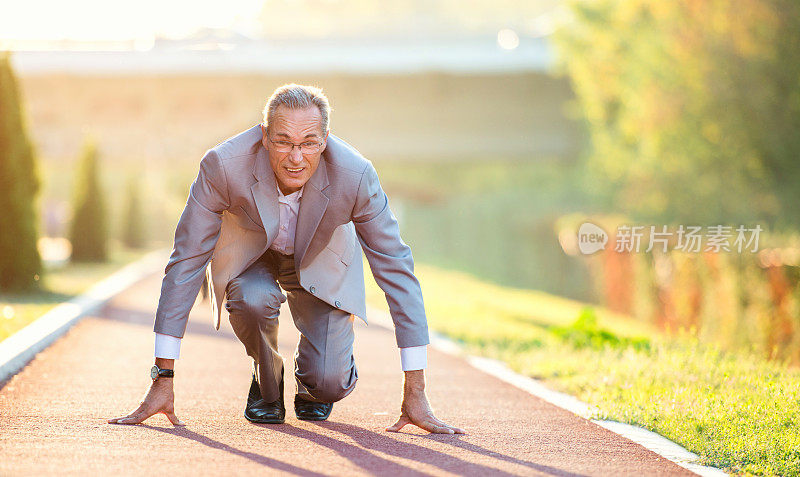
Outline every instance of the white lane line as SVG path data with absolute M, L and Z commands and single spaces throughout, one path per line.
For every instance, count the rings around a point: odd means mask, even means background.
M 65 333 L 84 316 L 98 309 L 104 302 L 132 285 L 149 274 L 155 272 L 168 261 L 169 250 L 163 249 L 149 253 L 138 260 L 124 267 L 95 285 L 85 293 L 55 307 L 22 329 L 0 342 L 0 383 L 4 382 L 18 372 L 38 353 L 46 348 Z
M 550 389 L 540 381 L 520 374 L 512 370 L 504 363 L 497 360 L 469 355 L 455 342 L 438 333 L 431 331 L 431 346 L 443 353 L 465 359 L 471 366 L 565 410 L 584 418 L 642 446 L 684 468 L 704 477 L 716 477 L 729 475 L 721 469 L 696 463 L 699 457 L 678 444 L 654 432 L 640 427 L 614 421 L 591 419 L 597 409 L 569 394 Z M 368 305 L 369 322 L 390 330 L 394 330 L 390 314 Z

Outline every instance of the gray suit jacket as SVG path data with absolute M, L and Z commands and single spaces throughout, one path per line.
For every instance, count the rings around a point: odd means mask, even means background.
M 361 253 L 362 248 L 377 283 L 385 293 L 395 327 L 398 347 L 420 346 L 430 343 L 420 284 L 414 275 L 411 249 L 401 240 L 397 221 L 390 209 L 373 164 L 345 142 L 331 134 L 317 169 L 306 184 L 300 202 L 294 246 L 294 255 L 300 283 L 303 288 L 331 305 L 358 316 L 366 322 L 365 294 Z M 153 331 L 182 338 L 191 309 L 207 272 L 215 327 L 219 328 L 221 310 L 228 282 L 247 268 L 267 250 L 279 231 L 279 209 L 276 180 L 261 140 L 261 127 L 257 125 L 209 149 L 201 161 L 198 176 L 191 186 L 186 204 L 176 228 L 174 246 L 165 271 Z

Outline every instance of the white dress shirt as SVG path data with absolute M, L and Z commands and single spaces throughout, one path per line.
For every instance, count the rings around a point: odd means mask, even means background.
M 270 248 L 285 255 L 290 255 L 294 253 L 294 240 L 296 229 L 297 219 L 299 211 L 300 201 L 304 187 L 288 195 L 284 195 L 276 185 L 278 190 L 279 212 L 279 230 L 277 236 L 270 246 Z
M 279 230 L 277 236 L 269 248 L 286 255 L 294 254 L 294 240 L 301 197 L 304 187 L 285 196 L 276 184 L 278 190 L 279 212 Z M 400 348 L 401 364 L 403 371 L 407 371 L 425 369 L 427 362 L 427 345 Z M 180 354 L 181 338 L 155 332 L 155 358 L 178 359 Z

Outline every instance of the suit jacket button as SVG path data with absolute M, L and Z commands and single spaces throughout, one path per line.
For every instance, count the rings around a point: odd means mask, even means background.
M 310 287 L 310 292 L 313 293 L 315 293 L 315 287 L 313 286 Z
M 336 300 L 335 303 L 335 305 L 337 308 L 341 306 L 341 305 L 340 301 Z

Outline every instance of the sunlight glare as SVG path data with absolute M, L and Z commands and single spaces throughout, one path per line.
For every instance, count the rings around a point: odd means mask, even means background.
M 520 42 L 519 37 L 515 31 L 510 29 L 503 29 L 498 32 L 497 38 L 497 42 L 500 47 L 507 50 L 512 50 L 518 47 Z

